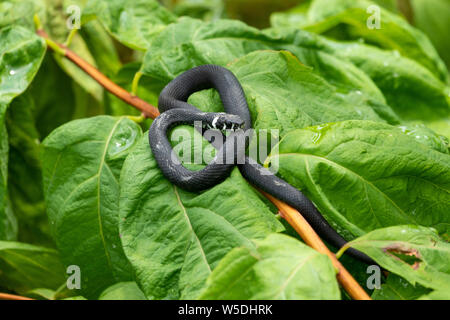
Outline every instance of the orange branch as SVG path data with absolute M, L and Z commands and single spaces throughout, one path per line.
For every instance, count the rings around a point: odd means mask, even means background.
M 0 293 L 0 300 L 33 300 L 33 299 L 26 297 L 10 294 L 4 293 Z

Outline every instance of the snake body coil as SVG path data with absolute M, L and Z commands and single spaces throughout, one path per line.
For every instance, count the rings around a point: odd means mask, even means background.
M 231 141 L 239 136 L 232 134 L 227 137 L 223 145 L 213 145 L 219 150 L 215 159 L 200 171 L 191 171 L 187 169 L 179 162 L 172 160 L 172 147 L 167 137 L 167 130 L 174 126 L 181 124 L 191 124 L 195 121 L 202 121 L 212 127 L 227 129 L 241 128 L 245 130 L 251 128 L 251 117 L 242 87 L 234 75 L 228 70 L 222 67 L 214 65 L 204 65 L 192 69 L 185 72 L 170 82 L 162 91 L 159 98 L 158 104 L 161 115 L 155 119 L 149 131 L 149 140 L 152 151 L 159 166 L 165 176 L 173 183 L 188 191 L 198 191 L 210 188 L 226 179 L 236 164 L 224 164 L 219 160 L 227 154 L 226 150 L 232 146 Z M 242 156 L 245 162 L 238 165 L 241 174 L 253 185 L 298 210 L 321 237 L 335 247 L 340 248 L 347 243 L 328 223 L 319 212 L 314 205 L 303 193 L 248 157 L 234 150 L 233 154 L 234 160 Z M 211 88 L 215 88 L 220 96 L 226 113 L 204 113 L 186 102 L 190 95 L 197 91 Z M 368 256 L 357 250 L 349 248 L 346 253 L 368 264 L 376 264 Z

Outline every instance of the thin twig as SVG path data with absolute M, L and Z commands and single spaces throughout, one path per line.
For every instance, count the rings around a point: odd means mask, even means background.
M 12 294 L 4 293 L 0 293 L 0 300 L 34 300 L 34 299 L 22 296 Z
M 353 299 L 360 300 L 370 300 L 370 298 L 358 283 L 337 259 L 335 256 L 326 246 L 310 225 L 298 211 L 268 194 L 261 191 L 267 198 L 277 206 L 281 213 L 283 218 L 292 226 L 306 243 L 316 250 L 329 256 L 333 264 L 338 271 L 337 278 L 342 286 Z M 159 115 L 159 111 L 155 107 L 140 99 L 136 96 L 128 92 L 114 83 L 100 72 L 69 49 L 60 44 L 53 42 L 44 31 L 38 29 L 37 34 L 46 39 L 49 47 L 57 51 L 64 50 L 60 53 L 77 65 L 107 90 L 132 106 L 142 111 L 146 117 L 154 119 Z

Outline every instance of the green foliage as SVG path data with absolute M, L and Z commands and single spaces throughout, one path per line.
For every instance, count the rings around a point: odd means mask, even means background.
M 204 192 L 190 193 L 173 186 L 162 174 L 150 150 L 146 132 L 151 120 L 142 121 L 139 111 L 117 98 L 59 52 L 46 51 L 46 43 L 35 31 L 41 27 L 52 40 L 63 44 L 120 86 L 156 106 L 160 92 L 167 83 L 186 70 L 204 64 L 218 64 L 231 70 L 243 85 L 255 129 L 278 129 L 282 139 L 267 159 L 257 159 L 278 169 L 277 174 L 307 195 L 337 231 L 391 273 L 372 294 L 373 299 L 449 299 L 450 285 L 449 257 L 450 193 L 450 92 L 448 70 L 448 4 L 446 0 L 377 1 L 327 0 L 257 0 L 236 1 L 204 0 L 162 1 L 150 0 L 0 0 L 0 290 L 48 300 L 69 299 L 348 299 L 338 285 L 330 259 L 305 246 L 289 225 L 280 222 L 273 205 L 244 180 L 237 167 L 224 182 Z M 224 110 L 216 90 L 205 90 L 191 96 L 188 102 L 207 112 Z M 363 287 L 368 277 L 365 265 L 345 255 L 341 261 Z M 81 267 L 81 291 L 66 287 L 66 269 L 70 264 Z M 183 144 L 200 134 L 186 124 L 170 131 L 173 145 L 184 132 L 190 137 Z M 81 8 L 81 30 L 69 30 L 67 20 L 73 18 L 72 4 Z M 373 5 L 380 5 L 381 29 L 369 29 L 366 24 L 374 19 Z M 210 143 L 204 140 L 192 150 L 211 151 Z M 186 164 L 192 170 L 203 166 Z

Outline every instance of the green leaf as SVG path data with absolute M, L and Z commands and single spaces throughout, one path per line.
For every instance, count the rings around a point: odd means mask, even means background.
M 414 300 L 420 297 L 430 291 L 430 290 L 423 287 L 418 284 L 414 286 L 402 278 L 394 274 L 390 274 L 387 279 L 386 283 L 382 284 L 380 289 L 376 289 L 372 295 L 371 298 L 375 300 Z
M 16 292 L 20 294 L 23 294 L 32 289 L 37 288 L 42 288 L 57 289 L 61 284 L 65 282 L 65 270 L 61 262 L 57 251 L 50 249 L 17 242 L 4 241 L 0 241 L 0 286 Z
M 241 176 L 237 168 L 226 181 L 206 191 L 196 194 L 186 192 L 169 183 L 162 174 L 150 150 L 148 137 L 143 137 L 138 145 L 127 158 L 122 169 L 120 183 L 120 230 L 125 253 L 133 266 L 138 284 L 149 299 L 194 299 L 204 286 L 205 280 L 224 255 L 234 247 L 252 245 L 250 239 L 263 238 L 269 234 L 283 229 L 274 215 L 260 199 L 256 192 Z
M 17 96 L 24 92 L 36 74 L 39 68 L 45 53 L 45 43 L 42 38 L 27 30 L 21 27 L 7 27 L 0 30 L 0 109 L 7 105 Z
M 367 121 L 345 121 L 292 131 L 279 142 L 279 152 L 272 155 L 267 159 L 266 164 L 272 163 L 278 170 L 278 175 L 304 192 L 317 206 L 319 210 L 326 218 L 345 238 L 349 239 L 379 228 L 410 223 L 434 227 L 444 234 L 449 232 L 450 218 L 448 214 L 448 207 L 450 200 L 450 155 L 434 150 L 412 136 L 405 134 L 401 129 L 384 124 Z
M 368 255 L 382 267 L 404 278 L 413 285 L 419 284 L 427 288 L 439 290 L 450 290 L 450 244 L 439 237 L 433 229 L 420 226 L 410 225 L 397 226 L 375 230 L 347 244 L 346 247 L 352 247 L 363 252 Z
M 98 299 L 101 300 L 147 300 L 144 294 L 139 288 L 135 282 L 121 282 L 109 287 L 102 292 Z
M 167 25 L 175 21 L 176 17 L 170 12 L 154 0 L 136 0 L 132 1 L 114 0 L 90 0 L 83 15 L 96 15 L 106 29 L 120 42 L 133 49 L 145 51 L 154 35 L 161 31 Z
M 65 263 L 79 266 L 82 273 L 82 292 L 87 298 L 95 297 L 108 286 L 114 283 L 131 279 L 129 263 L 123 254 L 118 228 L 119 176 L 123 161 L 142 134 L 139 126 L 125 117 L 117 118 L 106 116 L 99 116 L 92 118 L 72 121 L 53 131 L 43 142 L 42 159 L 45 195 L 50 223 L 57 246 Z
M 242 247 L 234 249 L 224 257 L 208 279 L 207 286 L 199 299 L 230 300 L 273 300 L 277 299 L 288 300 L 317 300 L 324 299 L 329 300 L 340 299 L 340 293 L 336 278 L 336 272 L 329 258 L 298 241 L 285 235 L 271 234 L 265 240 L 255 241 L 255 248 L 249 247 Z
M 375 28 L 369 29 L 367 25 L 372 14 L 367 12 L 368 8 L 376 3 L 363 0 L 358 1 L 348 0 L 314 0 L 312 3 L 308 12 L 308 24 L 301 26 L 307 30 L 319 33 L 330 32 L 334 28 L 344 26 L 344 39 L 351 40 L 362 38 L 369 43 L 373 43 L 383 48 L 396 50 L 402 55 L 418 62 L 428 69 L 440 79 L 447 82 L 448 76 L 448 72 L 445 65 L 442 61 L 428 38 L 419 30 L 413 27 L 403 18 L 380 7 L 380 29 Z

